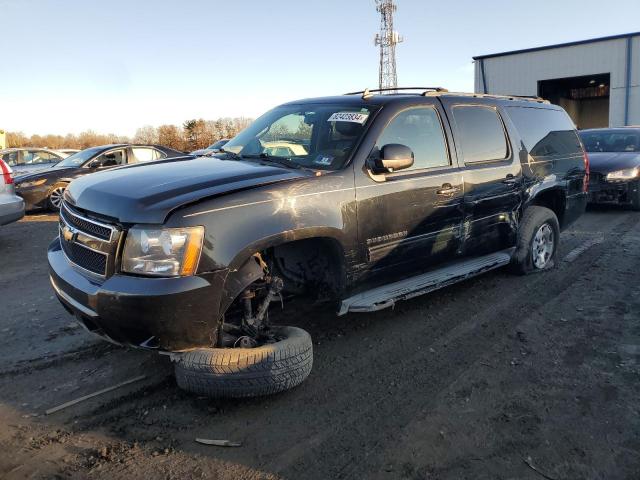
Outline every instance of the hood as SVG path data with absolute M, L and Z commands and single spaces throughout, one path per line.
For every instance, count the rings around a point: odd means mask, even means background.
M 640 152 L 593 152 L 588 154 L 590 166 L 590 171 L 595 173 L 606 174 L 615 171 L 640 166 Z
M 20 176 L 29 175 L 38 172 L 49 170 L 53 166 L 49 165 L 32 165 L 34 166 L 26 165 L 21 165 L 12 167 L 13 170 L 16 177 Z
M 264 165 L 253 162 L 200 157 L 196 158 L 169 160 L 155 163 L 134 165 L 110 170 L 85 176 L 73 181 L 66 190 L 65 199 L 71 204 L 88 211 L 115 218 L 124 223 L 138 223 L 161 224 L 172 210 L 200 199 L 277 182 L 300 178 L 310 174 L 303 170 L 291 170 L 283 167 Z

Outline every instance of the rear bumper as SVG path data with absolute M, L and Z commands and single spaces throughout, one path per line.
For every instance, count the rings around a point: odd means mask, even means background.
M 5 195 L 0 195 L 0 225 L 5 225 L 9 223 L 14 222 L 22 218 L 25 213 L 25 204 L 22 198 L 18 196 L 10 194 Z
M 614 182 L 600 181 L 589 184 L 589 203 L 596 204 L 611 204 L 628 205 L 632 203 L 632 196 L 640 187 L 640 181 L 636 180 L 618 181 Z
M 90 331 L 112 342 L 142 348 L 158 348 L 169 351 L 178 351 L 192 348 L 211 346 L 216 339 L 222 289 L 226 272 L 221 271 L 189 277 L 155 279 L 117 274 L 100 283 L 77 270 L 68 262 L 61 248 L 57 237 L 48 247 L 48 258 L 51 282 L 56 295 L 67 311 L 71 313 Z

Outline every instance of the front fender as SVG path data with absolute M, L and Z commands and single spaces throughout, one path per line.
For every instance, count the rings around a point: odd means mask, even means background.
M 296 182 L 290 182 L 232 194 L 184 208 L 173 215 L 166 226 L 204 225 L 206 233 L 199 270 L 204 271 L 228 269 L 232 272 L 241 268 L 252 255 L 267 248 L 298 240 L 321 237 L 333 239 L 341 246 L 346 255 L 356 250 L 357 224 L 354 187 L 352 175 L 334 175 L 309 178 Z

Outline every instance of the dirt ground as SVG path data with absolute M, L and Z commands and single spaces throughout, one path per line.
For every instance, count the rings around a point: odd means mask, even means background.
M 152 353 L 125 349 L 95 339 L 79 327 L 54 298 L 47 275 L 46 246 L 56 233 L 56 216 L 35 214 L 0 230 L 0 478 L 192 479 L 286 479 L 640 479 L 640 214 L 613 208 L 591 210 L 562 235 L 562 246 L 556 267 L 548 272 L 521 278 L 500 270 L 374 314 L 355 314 L 337 318 L 333 312 L 298 309 L 279 315 L 279 323 L 295 324 L 310 331 L 314 339 L 314 368 L 308 380 L 294 390 L 270 397 L 217 402 L 183 393 L 176 386 L 169 358 Z M 143 374 L 145 379 L 47 416 L 44 411 L 54 406 Z M 239 448 L 224 448 L 194 443 L 197 437 L 242 442 Z

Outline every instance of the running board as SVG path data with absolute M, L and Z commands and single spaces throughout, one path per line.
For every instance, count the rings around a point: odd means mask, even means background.
M 510 263 L 513 248 L 483 256 L 454 262 L 442 268 L 433 271 L 385 285 L 357 294 L 342 301 L 338 315 L 343 315 L 349 312 L 371 312 L 394 306 L 397 301 L 409 299 L 441 288 L 477 275 L 506 265 Z

